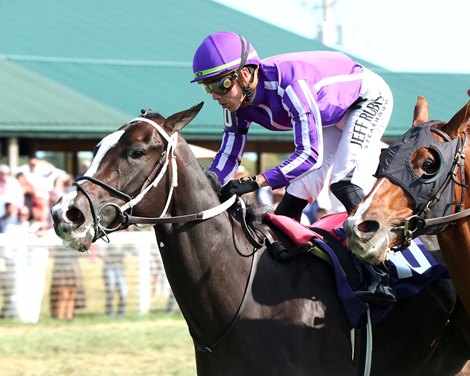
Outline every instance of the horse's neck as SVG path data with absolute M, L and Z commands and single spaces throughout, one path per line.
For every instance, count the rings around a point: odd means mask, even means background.
M 218 207 L 221 204 L 218 196 L 215 192 L 210 181 L 195 159 L 178 165 L 178 185 L 174 190 L 171 200 L 168 212 L 169 216 L 179 216 L 200 213 L 204 211 Z M 186 223 L 177 223 L 166 226 L 160 233 L 166 240 L 171 242 L 175 246 L 182 247 L 186 247 L 188 241 L 193 241 L 194 245 L 191 248 L 199 258 L 205 258 L 205 255 L 213 252 L 217 253 L 214 248 L 219 246 L 230 247 L 226 243 L 225 236 L 220 236 L 220 232 L 224 232 L 224 235 L 232 234 L 232 228 L 233 220 L 231 220 L 227 211 L 206 220 L 198 220 Z M 218 254 L 219 259 L 224 254 Z M 200 238 L 206 240 L 200 242 Z M 183 251 L 185 255 L 189 252 Z M 233 248 L 233 241 L 231 245 Z
M 217 322 L 225 324 L 228 318 L 234 314 L 237 304 L 242 298 L 244 285 L 250 269 L 251 259 L 242 257 L 237 252 L 250 253 L 251 249 L 239 230 L 239 224 L 232 219 L 226 211 L 208 220 L 157 226 L 157 237 L 168 277 L 174 293 L 186 318 L 198 337 L 204 337 L 203 332 L 212 330 L 220 332 L 221 328 L 207 329 L 207 319 L 218 318 Z M 169 213 L 171 216 L 193 214 L 218 206 L 220 202 L 207 177 L 196 162 L 186 162 L 185 166 L 178 166 L 180 179 L 172 197 Z
M 467 288 L 470 284 L 470 273 L 467 272 L 470 268 L 470 216 L 458 221 L 454 224 L 448 227 L 442 232 L 438 236 L 439 243 L 451 276 L 460 298 L 470 316 L 470 289 Z M 467 186 L 470 182 L 470 147 L 467 148 L 465 163 L 465 183 Z M 470 188 L 464 188 L 463 195 L 464 209 L 470 209 Z M 460 202 L 460 195 L 462 192 L 460 187 L 456 187 L 456 201 Z

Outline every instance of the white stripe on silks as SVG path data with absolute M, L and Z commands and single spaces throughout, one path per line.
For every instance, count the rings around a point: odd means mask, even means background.
M 223 169 L 227 162 L 227 155 L 231 155 L 230 154 L 233 148 L 235 139 L 235 135 L 234 133 L 230 133 L 224 132 L 222 143 L 223 144 L 225 140 L 223 139 L 227 139 L 225 146 L 222 153 L 221 154 L 218 162 L 216 166 L 217 169 L 221 171 Z
M 304 152 L 288 164 L 282 167 L 281 168 L 281 172 L 285 175 L 294 170 L 307 160 L 309 158 L 310 154 L 304 151 Z M 291 85 L 286 88 L 287 97 L 288 96 L 295 108 L 300 115 L 305 114 L 305 110 Z M 300 118 L 301 124 L 302 132 L 302 144 L 306 150 L 310 150 L 310 140 L 308 137 L 308 122 L 306 117 Z M 296 135 L 296 129 L 294 123 L 294 138 Z
M 319 126 L 321 127 L 321 119 L 319 110 L 306 83 L 303 81 L 298 81 L 303 93 L 304 93 L 311 108 L 317 130 L 319 145 L 319 158 L 313 167 L 301 175 L 303 176 L 322 165 L 323 155 L 323 146 L 321 129 L 319 130 Z M 311 145 L 310 140 L 308 119 L 304 116 L 301 120 L 302 138 L 302 144 L 305 150 L 302 154 L 289 164 L 281 168 L 282 173 L 285 175 L 299 166 L 307 160 L 310 156 Z M 296 94 L 290 85 L 286 90 L 286 91 L 295 108 L 299 114 L 305 114 L 305 110 Z M 298 176 L 295 180 L 299 179 L 302 176 Z M 296 133 L 295 125 L 294 127 L 294 133 Z
M 338 75 L 327 77 L 321 80 L 314 84 L 314 87 L 317 92 L 323 88 L 324 87 L 329 85 L 334 84 L 353 81 L 360 80 L 364 77 L 363 72 L 361 72 L 356 74 L 342 75 Z
M 264 88 L 267 90 L 277 90 L 278 86 L 278 82 L 276 81 L 265 81 L 264 84 Z
M 312 111 L 312 115 L 314 119 L 317 136 L 318 154 L 317 160 L 315 164 L 307 171 L 297 177 L 296 180 L 299 179 L 308 174 L 312 171 L 320 168 L 323 163 L 324 152 L 323 133 L 322 121 L 320 111 L 317 103 L 314 97 L 312 92 L 307 85 L 306 81 L 303 80 L 298 82 L 303 91 L 306 96 L 307 100 Z
M 220 171 L 222 171 L 226 165 L 228 160 L 228 156 L 231 155 L 233 149 L 235 145 L 236 135 L 233 133 L 228 132 L 224 132 L 224 139 L 227 138 L 227 142 L 221 154 L 218 162 L 215 167 Z M 241 160 L 245 148 L 246 142 L 246 136 L 242 136 L 242 143 L 237 155 L 237 160 Z M 224 141 L 223 139 L 222 145 Z

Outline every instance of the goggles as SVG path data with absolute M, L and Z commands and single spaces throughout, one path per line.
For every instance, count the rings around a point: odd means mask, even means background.
M 231 89 L 233 85 L 234 79 L 235 81 L 238 75 L 239 74 L 234 74 L 229 77 L 223 77 L 217 80 L 207 83 L 202 83 L 203 88 L 206 93 L 210 95 L 214 92 L 215 93 L 221 95 L 228 93 Z

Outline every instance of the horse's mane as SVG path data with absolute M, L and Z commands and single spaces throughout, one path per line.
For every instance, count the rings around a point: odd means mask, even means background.
M 263 219 L 267 212 L 272 210 L 266 205 L 256 200 L 251 201 L 246 201 L 246 220 L 248 224 L 262 223 Z M 210 183 L 212 188 L 220 198 L 222 185 L 218 181 L 217 177 L 214 173 L 210 171 L 206 171 L 203 169 Z

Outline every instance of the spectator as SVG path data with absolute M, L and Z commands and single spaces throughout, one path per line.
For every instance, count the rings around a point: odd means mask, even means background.
M 52 224 L 49 217 L 50 205 L 49 206 L 50 199 L 49 195 L 53 188 L 58 176 L 65 175 L 65 171 L 57 168 L 52 164 L 44 160 L 33 157 L 29 159 L 28 163 L 19 167 L 19 173 L 22 173 L 29 184 L 33 187 L 34 191 L 32 206 L 33 215 L 36 222 L 40 223 L 43 230 L 50 228 Z
M 83 176 L 88 170 L 91 164 L 91 161 L 89 160 L 84 160 L 80 165 L 78 175 L 77 174 L 76 178 Z
M 304 208 L 303 212 L 307 217 L 310 224 L 314 223 L 318 218 L 317 215 L 317 211 L 319 206 L 318 202 L 318 198 L 316 201 L 315 199 L 312 203 L 306 204 L 308 205 Z
M 1 264 L 0 282 L 3 292 L 3 305 L 1 317 L 6 318 L 14 318 L 16 315 L 16 302 L 17 304 L 16 289 L 17 265 L 18 255 L 25 247 L 26 237 L 29 233 L 29 209 L 25 206 L 19 209 L 19 212 L 15 211 L 15 206 L 8 201 L 5 205 L 5 214 L 0 220 L 0 231 L 2 234 L 0 252 Z
M 35 191 L 33 185 L 28 181 L 23 172 L 20 172 L 16 174 L 16 178 L 20 184 L 23 190 L 24 199 L 24 203 L 27 207 L 29 211 L 30 214 L 28 220 L 33 220 L 34 219 L 33 214 L 33 208 L 35 200 Z
M 28 208 L 25 204 L 19 211 L 17 220 L 8 224 L 5 228 L 5 237 L 6 243 L 5 248 L 11 256 L 13 264 L 13 274 L 11 283 L 13 287 L 15 311 L 17 318 L 23 322 L 34 323 L 39 320 L 40 311 L 44 288 L 48 256 L 47 248 L 43 246 L 37 245 L 29 242 L 30 237 L 35 231 L 35 226 L 29 221 L 30 213 Z
M 150 265 L 151 287 L 151 298 L 159 298 L 163 296 L 166 300 L 166 312 L 171 313 L 175 312 L 178 308 L 176 300 L 167 279 L 158 247 L 152 247 L 150 253 Z
M 66 173 L 57 176 L 54 181 L 52 189 L 48 193 L 49 202 L 48 203 L 48 208 L 52 207 L 64 194 L 70 190 L 72 186 L 74 181 L 72 176 Z M 47 228 L 52 228 L 53 225 L 51 216 L 49 214 L 47 217 Z
M 84 308 L 84 297 L 83 280 L 79 261 L 80 254 L 77 252 L 72 252 L 62 249 L 58 249 L 54 255 L 54 262 L 51 285 L 50 297 L 51 317 L 61 320 L 73 320 L 75 313 L 75 308 Z M 81 300 L 76 298 L 82 296 Z
M 4 205 L 4 211 L 3 209 L 4 214 L 0 218 L 0 233 L 4 233 L 7 232 L 7 227 L 12 224 L 17 224 L 18 222 L 18 218 L 16 209 L 14 204 L 10 202 L 6 202 Z
M 316 217 L 317 215 L 317 219 L 319 219 L 331 213 L 327 210 L 327 209 L 319 207 L 317 210 Z
M 2 236 L 0 240 L 0 289 L 2 290 L 3 302 L 2 308 L 0 314 L 0 318 L 14 318 L 16 314 L 15 289 L 15 273 L 16 255 L 15 248 L 11 246 L 11 238 L 7 238 L 6 232 L 8 228 L 17 223 L 17 213 L 15 209 L 15 205 L 10 202 L 6 202 L 4 205 L 3 215 L 0 219 L 0 232 Z
M 0 289 L 2 290 L 3 302 L 2 308 L 0 314 L 0 319 L 10 318 L 14 318 L 16 313 L 15 304 L 15 263 L 14 259 L 11 254 L 6 247 L 0 247 Z
M 127 288 L 124 270 L 124 265 L 125 251 L 119 246 L 108 246 L 108 247 L 100 249 L 98 255 L 103 261 L 103 277 L 105 286 L 106 296 L 105 310 L 107 315 L 111 317 L 115 315 L 115 313 L 119 316 L 124 316 L 127 297 Z M 113 303 L 116 291 L 118 294 L 118 303 L 116 311 Z
M 17 179 L 10 174 L 10 169 L 7 165 L 3 164 L 0 167 L 0 217 L 3 217 L 5 214 L 5 203 L 9 202 L 13 205 L 12 210 L 16 218 L 17 212 L 24 204 L 24 197 L 23 190 L 20 184 Z

